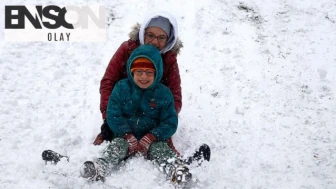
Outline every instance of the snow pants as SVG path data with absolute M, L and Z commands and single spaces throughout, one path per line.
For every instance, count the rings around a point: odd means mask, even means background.
M 103 171 L 106 175 L 110 171 L 117 168 L 121 162 L 127 158 L 129 144 L 125 139 L 121 138 L 114 138 L 111 142 L 103 152 L 101 158 L 98 158 L 96 161 L 104 171 Z M 173 159 L 177 158 L 176 153 L 168 146 L 167 142 L 154 142 L 150 147 L 148 153 L 148 159 L 153 161 L 160 167 L 158 168 L 163 168 L 163 172 L 167 172 L 165 169 L 172 166 Z

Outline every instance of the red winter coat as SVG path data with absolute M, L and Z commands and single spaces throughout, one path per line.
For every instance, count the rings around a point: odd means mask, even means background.
M 136 31 L 130 33 L 131 40 L 130 38 L 128 41 L 123 42 L 114 55 L 111 59 L 109 63 L 105 73 L 101 81 L 100 90 L 101 98 L 100 109 L 104 120 L 106 117 L 106 110 L 109 98 L 114 86 L 118 81 L 122 79 L 127 78 L 126 69 L 126 64 L 129 57 L 133 50 L 139 46 L 138 35 Z M 182 47 L 182 41 L 178 40 L 172 50 L 169 51 L 162 55 L 163 63 L 163 76 L 161 82 L 166 86 L 171 89 L 174 97 L 175 105 L 175 109 L 178 114 L 181 109 L 182 104 L 181 83 L 180 75 L 176 57 Z M 138 28 L 132 28 L 136 30 Z

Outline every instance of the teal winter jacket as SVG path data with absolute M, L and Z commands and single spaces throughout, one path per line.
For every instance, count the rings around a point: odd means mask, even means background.
M 157 48 L 151 45 L 141 45 L 133 51 L 127 63 L 127 72 L 128 78 L 119 81 L 115 86 L 109 98 L 107 109 L 107 122 L 115 137 L 123 137 L 127 133 L 133 133 L 138 140 L 148 133 L 154 134 L 158 141 L 163 141 L 167 140 L 176 132 L 178 123 L 177 114 L 174 107 L 174 99 L 170 89 L 165 86 L 160 82 L 163 72 L 163 65 L 161 55 Z M 132 73 L 130 72 L 131 66 L 134 60 L 140 57 L 144 57 L 152 61 L 155 67 L 156 71 L 154 82 L 146 89 L 142 89 L 135 84 Z

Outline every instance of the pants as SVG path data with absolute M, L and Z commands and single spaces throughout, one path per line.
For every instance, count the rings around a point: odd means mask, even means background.
M 118 168 L 119 164 L 127 157 L 129 145 L 125 139 L 121 138 L 114 138 L 111 142 L 106 149 L 102 152 L 102 157 L 97 159 L 96 163 L 100 164 L 102 171 L 105 175 L 114 169 Z M 170 148 L 166 142 L 154 142 L 150 147 L 148 153 L 148 159 L 155 162 L 159 166 L 160 170 L 167 174 L 168 177 L 171 171 L 170 171 L 173 166 L 174 161 L 177 157 L 176 153 Z
M 97 136 L 96 141 L 99 135 L 101 135 L 103 139 L 109 141 L 113 140 L 114 136 L 113 132 L 112 132 L 107 123 L 107 121 L 105 118 L 104 122 L 101 127 L 101 133 Z M 180 155 L 179 151 L 175 148 L 175 147 L 173 143 L 172 138 L 169 138 L 168 141 L 168 145 L 179 157 Z

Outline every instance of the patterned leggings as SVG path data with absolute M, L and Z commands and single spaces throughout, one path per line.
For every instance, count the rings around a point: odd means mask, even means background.
M 121 138 L 114 138 L 111 142 L 103 152 L 101 157 L 97 159 L 96 163 L 98 163 L 102 170 L 105 175 L 110 171 L 114 169 L 118 168 L 121 162 L 127 158 L 128 150 L 129 145 L 125 139 Z M 148 153 L 148 159 L 155 162 L 159 167 L 161 171 L 170 176 L 170 171 L 174 163 L 177 158 L 176 153 L 168 146 L 167 142 L 154 142 L 150 147 Z

